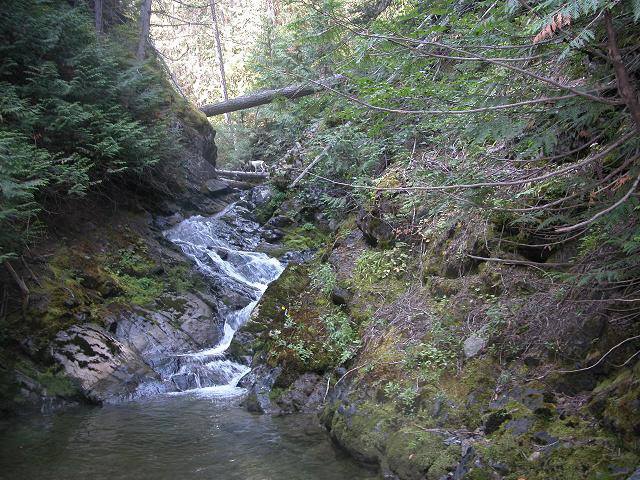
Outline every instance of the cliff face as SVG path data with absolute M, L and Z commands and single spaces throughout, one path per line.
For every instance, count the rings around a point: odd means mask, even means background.
M 638 461 L 640 370 L 631 362 L 619 367 L 636 352 L 630 342 L 614 350 L 606 360 L 591 368 L 610 348 L 622 341 L 620 329 L 612 327 L 602 305 L 581 291 L 568 299 L 554 281 L 566 249 L 536 263 L 515 252 L 499 261 L 486 260 L 485 245 L 493 241 L 491 226 L 463 212 L 448 212 L 449 221 L 435 223 L 421 244 L 399 243 L 363 215 L 342 222 L 310 263 L 291 267 L 267 290 L 244 334 L 254 355 L 255 379 L 248 404 L 252 410 L 270 412 L 307 411 L 315 406 L 334 441 L 361 461 L 381 468 L 386 478 L 415 479 L 542 479 L 631 478 Z M 299 226 L 314 214 L 287 201 L 275 215 L 287 215 L 298 223 L 286 228 L 285 238 L 315 229 Z

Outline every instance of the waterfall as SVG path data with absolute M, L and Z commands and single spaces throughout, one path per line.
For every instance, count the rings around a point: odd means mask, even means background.
M 245 306 L 235 309 L 222 305 L 221 312 L 224 322 L 221 338 L 215 346 L 196 352 L 177 355 L 174 369 L 167 379 L 173 383 L 179 394 L 187 392 L 204 396 L 236 396 L 245 391 L 236 385 L 249 372 L 250 368 L 226 358 L 226 353 L 237 330 L 244 325 L 270 282 L 276 280 L 283 271 L 283 266 L 278 260 L 253 250 L 260 241 L 259 225 L 243 217 L 237 206 L 233 203 L 214 217 L 193 216 L 164 232 L 166 238 L 180 247 L 184 254 L 193 260 L 197 268 L 218 288 L 248 302 Z

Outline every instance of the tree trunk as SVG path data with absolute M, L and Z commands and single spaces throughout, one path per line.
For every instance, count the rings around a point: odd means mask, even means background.
M 95 0 L 94 5 L 95 21 L 95 25 L 96 33 L 100 36 L 103 32 L 103 0 Z
M 219 66 L 220 84 L 223 97 L 225 102 L 229 100 L 227 86 L 222 46 L 221 41 L 215 0 L 210 0 L 211 13 L 216 46 L 217 61 Z M 227 124 L 231 123 L 229 112 L 225 112 L 225 120 Z
M 149 37 L 150 26 L 151 8 L 152 0 L 142 0 L 141 10 L 140 15 L 140 34 L 136 57 L 140 61 L 144 60 L 145 56 L 146 45 Z
M 283 97 L 289 99 L 294 99 L 316 93 L 345 80 L 342 75 L 335 75 L 335 76 L 323 79 L 310 85 L 305 85 L 301 84 L 288 86 L 283 88 L 268 90 L 264 90 L 232 99 L 224 102 L 202 106 L 200 110 L 208 116 L 213 116 L 235 111 L 242 110 L 270 103 L 277 98 Z
M 237 180 L 246 181 L 260 181 L 265 180 L 269 178 L 269 172 L 252 172 L 236 171 L 224 170 L 216 169 L 216 173 L 219 177 L 230 178 Z
M 616 77 L 619 94 L 627 106 L 634 122 L 637 130 L 640 131 L 640 104 L 637 92 L 630 80 L 626 66 L 624 65 L 617 41 L 617 37 L 610 11 L 606 11 L 604 16 L 608 40 L 607 39 L 609 53 L 609 57 L 613 65 Z

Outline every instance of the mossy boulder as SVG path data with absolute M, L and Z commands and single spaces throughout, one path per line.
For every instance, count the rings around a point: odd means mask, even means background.
M 322 415 L 323 420 L 329 431 L 332 438 L 344 449 L 361 462 L 373 465 L 378 465 L 383 457 L 383 453 L 386 448 L 388 438 L 396 425 L 397 414 L 392 405 L 382 405 L 371 402 L 358 403 L 350 402 L 337 402 L 326 408 Z
M 459 458 L 459 447 L 447 446 L 443 436 L 439 433 L 422 430 L 414 427 L 406 427 L 395 432 L 389 437 L 386 450 L 386 456 L 389 468 L 401 478 L 408 480 L 438 480 L 454 469 Z

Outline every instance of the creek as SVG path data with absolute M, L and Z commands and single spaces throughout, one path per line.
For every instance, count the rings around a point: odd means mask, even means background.
M 247 320 L 270 282 L 278 278 L 284 267 L 278 260 L 253 250 L 260 241 L 259 228 L 242 207 L 232 204 L 214 217 L 192 216 L 164 232 L 165 237 L 178 246 L 195 264 L 197 268 L 233 302 L 220 313 L 224 322 L 218 342 L 207 349 L 158 358 L 154 367 L 177 391 L 103 407 L 78 407 L 47 415 L 34 415 L 0 423 L 0 479 L 110 479 L 161 479 L 326 480 L 363 480 L 377 477 L 334 448 L 314 415 L 294 415 L 277 417 L 251 414 L 239 405 L 246 391 L 237 384 L 251 369 L 227 357 L 226 353 L 236 332 Z

